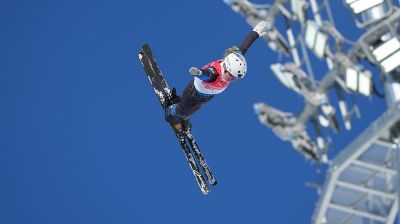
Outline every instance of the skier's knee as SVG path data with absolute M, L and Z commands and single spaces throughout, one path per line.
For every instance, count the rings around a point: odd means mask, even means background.
M 171 123 L 178 123 L 187 118 L 188 117 L 182 114 L 179 114 L 176 109 L 177 108 L 177 104 L 173 104 L 173 105 L 168 106 L 165 111 L 165 117 L 166 121 L 170 122 Z

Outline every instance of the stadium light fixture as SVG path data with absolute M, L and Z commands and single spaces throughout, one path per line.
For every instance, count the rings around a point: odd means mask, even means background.
M 314 52 L 317 57 L 322 58 L 325 56 L 325 51 L 327 44 L 328 38 L 327 34 L 323 33 L 315 22 L 308 20 L 310 21 L 307 21 L 305 37 L 306 44 L 308 48 L 309 48 Z
M 301 24 L 304 24 L 306 20 L 306 14 L 305 10 L 306 6 L 307 3 L 303 0 L 292 0 L 290 1 L 292 10 Z
M 346 84 L 347 88 L 355 92 L 357 91 L 358 81 L 358 72 L 354 69 L 350 68 L 346 68 L 346 77 L 345 75 L 346 80 Z
M 376 47 L 372 49 L 372 54 L 377 62 L 381 67 L 385 73 L 388 73 L 400 66 L 400 42 L 398 38 L 397 37 L 393 37 Z
M 346 75 L 345 73 L 346 84 L 347 88 L 355 92 L 357 92 L 366 96 L 370 96 L 371 95 L 372 87 L 372 76 L 370 72 L 366 70 L 361 70 L 358 68 L 353 68 L 350 67 L 346 68 Z
M 321 126 L 324 127 L 329 127 L 330 122 L 329 121 L 329 120 L 322 115 L 319 115 L 318 117 L 318 121 Z
M 295 83 L 294 82 L 292 77 L 294 76 L 293 74 L 285 70 L 285 66 L 279 63 L 278 63 L 270 65 L 270 67 L 275 75 L 280 81 L 280 82 L 284 84 L 287 88 L 292 89 L 297 92 L 300 93 L 300 90 L 297 88 Z
M 357 27 L 363 28 L 374 23 L 391 14 L 393 10 L 392 4 L 390 0 L 344 0 L 345 5 L 350 8 L 356 20 Z
M 383 0 L 345 0 L 346 5 L 348 5 L 352 10 L 356 15 L 365 11 L 381 4 L 385 1 Z
M 370 96 L 372 91 L 372 81 L 370 73 L 366 72 L 360 72 L 358 78 L 358 89 L 359 93 L 360 93 L 366 96 Z
M 314 45 L 314 40 L 316 36 L 317 31 L 316 27 L 313 22 L 309 21 L 307 22 L 306 33 L 305 38 L 307 46 L 310 48 L 312 48 Z

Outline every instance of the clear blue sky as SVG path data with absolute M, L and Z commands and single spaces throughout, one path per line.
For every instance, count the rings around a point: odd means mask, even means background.
M 318 198 L 315 189 L 305 188 L 305 181 L 318 182 L 315 166 L 307 163 L 288 143 L 282 142 L 268 129 L 260 124 L 252 109 L 253 102 L 266 102 L 285 111 L 300 112 L 303 99 L 282 86 L 269 70 L 269 64 L 278 61 L 276 57 L 262 40 L 256 42 L 247 54 L 249 68 L 247 77 L 233 84 L 193 116 L 194 133 L 205 157 L 219 182 L 209 196 L 203 196 L 197 187 L 184 156 L 163 116 L 160 106 L 136 56 L 143 42 L 151 45 L 170 86 L 176 86 L 180 92 L 191 78 L 187 71 L 190 66 L 201 66 L 222 56 L 224 50 L 234 44 L 239 44 L 251 29 L 242 17 L 235 13 L 221 1 L 212 0 L 194 1 L 174 1 L 80 0 L 60 1 L 40 0 L 36 1 L 17 0 L 0 2 L 0 97 L 1 101 L 0 131 L 0 224 L 78 224 L 139 223 L 143 224 L 170 223 L 291 223 L 308 224 Z M 364 120 L 354 120 L 354 131 L 348 134 L 332 135 L 336 152 L 348 143 L 351 138 L 384 110 L 385 102 L 378 98 L 367 99 L 359 97 Z M 333 10 L 337 13 L 336 22 L 339 29 L 353 40 L 358 36 L 350 12 L 338 1 L 334 1 Z M 326 69 L 323 61 L 318 72 Z M 377 105 L 366 111 L 367 105 Z

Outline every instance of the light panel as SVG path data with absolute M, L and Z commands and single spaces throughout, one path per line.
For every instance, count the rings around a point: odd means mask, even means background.
M 328 38 L 326 34 L 319 32 L 318 31 L 316 38 L 315 44 L 314 47 L 314 51 L 318 57 L 322 58 L 324 56 L 325 50 L 327 43 Z
M 288 88 L 295 90 L 296 92 L 300 92 L 299 91 L 294 82 L 292 79 L 293 74 L 290 73 L 283 70 L 284 66 L 282 64 L 276 63 L 278 64 L 272 64 L 270 67 L 271 69 L 282 84 L 283 84 Z
M 388 73 L 400 66 L 400 42 L 396 34 L 395 36 L 391 38 L 379 46 L 372 50 L 372 54 L 375 59 L 385 73 Z
M 370 96 L 371 92 L 372 84 L 371 76 L 370 74 L 365 72 L 361 72 L 360 74 L 359 72 L 358 83 L 358 92 L 366 96 Z
M 316 36 L 317 31 L 316 26 L 316 24 L 310 21 L 307 21 L 306 32 L 305 37 L 306 45 L 311 49 L 313 48 Z
M 348 4 L 355 14 L 358 14 L 371 8 L 378 5 L 383 3 L 385 1 L 383 0 L 359 0 L 357 1 L 346 1 L 346 4 Z
M 400 84 L 398 83 L 392 83 L 392 87 L 390 88 L 393 88 L 393 92 L 392 90 L 393 95 L 393 99 L 398 102 L 399 100 L 400 102 Z
M 311 49 L 315 54 L 317 57 L 322 58 L 324 57 L 325 50 L 327 45 L 328 37 L 324 32 L 319 31 L 319 30 L 316 23 L 312 21 L 307 21 L 306 31 L 305 35 L 305 39 L 307 47 Z
M 324 127 L 329 127 L 329 123 L 330 124 L 328 119 L 321 115 L 319 115 L 318 118 L 319 124 Z
M 305 17 L 303 9 L 303 1 L 295 0 L 291 0 L 291 5 L 292 11 L 296 14 L 298 18 L 301 23 L 304 23 L 305 19 Z
M 353 91 L 357 91 L 358 81 L 357 79 L 358 73 L 355 69 L 351 68 L 346 68 L 346 86 Z
M 399 49 L 400 47 L 400 42 L 395 36 L 388 41 L 373 50 L 372 54 L 375 56 L 376 60 L 381 61 L 388 56 Z
M 381 65 L 386 73 L 390 72 L 399 66 L 400 66 L 400 51 L 397 51 L 397 52 L 389 57 L 383 61 L 382 60 Z
M 346 84 L 347 88 L 355 92 L 357 92 L 366 96 L 370 96 L 372 87 L 372 83 L 371 74 L 368 70 L 360 71 L 354 68 L 349 67 L 347 68 L 346 69 L 346 77 L 345 75 L 346 80 Z

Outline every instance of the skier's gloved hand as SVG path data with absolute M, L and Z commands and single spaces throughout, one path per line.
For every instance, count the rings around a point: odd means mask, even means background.
M 189 69 L 189 73 L 194 76 L 198 76 L 197 77 L 201 75 L 202 73 L 202 71 L 196 67 L 192 67 Z
M 267 25 L 267 22 L 265 21 L 260 21 L 253 29 L 253 31 L 257 32 L 259 35 L 259 37 L 261 37 L 265 35 L 266 35 L 265 29 Z

